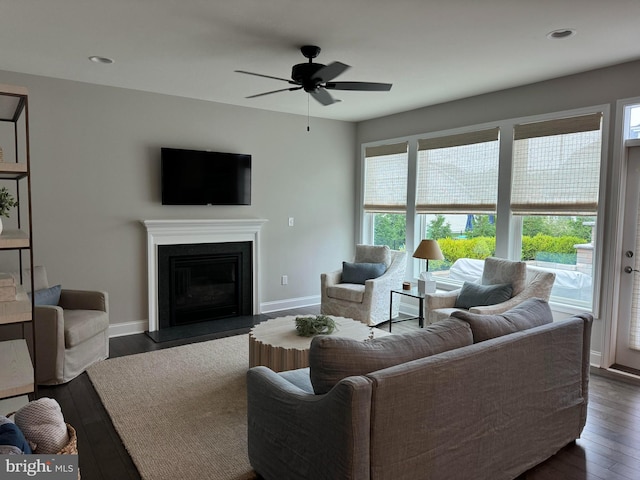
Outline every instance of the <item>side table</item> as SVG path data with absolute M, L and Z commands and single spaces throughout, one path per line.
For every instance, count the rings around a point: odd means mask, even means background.
M 424 293 L 420 293 L 416 287 L 413 287 L 409 290 L 405 290 L 401 289 L 397 290 L 390 290 L 390 304 L 389 327 L 389 333 L 392 330 L 393 318 L 392 318 L 394 294 L 397 294 L 407 296 L 418 299 L 419 305 L 418 316 L 414 317 L 404 318 L 401 321 L 416 319 L 417 318 L 419 321 L 419 327 L 424 329 L 424 303 L 425 295 Z

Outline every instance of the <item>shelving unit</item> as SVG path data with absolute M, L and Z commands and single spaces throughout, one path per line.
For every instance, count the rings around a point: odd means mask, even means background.
M 13 266 L 12 271 L 24 271 L 33 265 L 31 210 L 31 192 L 28 106 L 28 93 L 27 88 L 0 84 L 0 146 L 3 150 L 3 157 L 0 163 L 0 187 L 6 186 L 14 195 L 19 204 L 11 213 L 11 221 L 2 221 L 11 228 L 4 228 L 0 234 L 0 271 L 5 271 L 7 265 Z M 4 339 L 7 331 L 1 331 L 0 352 L 0 399 L 35 393 L 35 345 L 34 304 L 26 293 L 26 287 L 33 292 L 33 277 L 27 278 L 22 277 L 16 287 L 15 299 L 0 301 L 0 327 L 5 329 L 11 324 L 20 324 L 20 338 Z M 30 337 L 32 348 L 28 347 L 26 326 L 31 322 Z

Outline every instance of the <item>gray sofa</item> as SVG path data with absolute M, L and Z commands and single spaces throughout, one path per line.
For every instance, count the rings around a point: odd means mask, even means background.
M 488 319 L 466 312 L 466 321 L 452 318 L 429 326 L 416 334 L 389 336 L 364 346 L 349 345 L 347 340 L 324 336 L 313 338 L 310 356 L 310 368 L 276 373 L 265 367 L 253 367 L 248 372 L 248 451 L 251 465 L 265 479 L 362 479 L 409 480 L 512 479 L 556 453 L 560 449 L 580 436 L 587 416 L 589 354 L 592 316 L 584 314 L 530 328 L 521 308 L 517 315 L 499 314 Z M 361 356 L 383 365 L 395 356 L 415 359 L 374 371 L 339 379 L 340 348 L 348 374 L 364 368 Z M 332 375 L 337 383 L 324 394 L 315 393 Z M 447 351 L 446 343 L 455 346 Z M 462 342 L 467 346 L 455 348 Z

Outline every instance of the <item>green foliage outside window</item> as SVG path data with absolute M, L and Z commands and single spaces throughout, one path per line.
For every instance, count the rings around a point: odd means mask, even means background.
M 437 239 L 453 237 L 453 235 L 450 224 L 446 222 L 446 218 L 443 214 L 438 214 L 435 219 L 430 222 L 427 228 L 426 238 L 439 240 Z
M 387 245 L 394 250 L 404 250 L 406 239 L 406 218 L 404 214 L 376 214 L 374 222 L 374 245 Z

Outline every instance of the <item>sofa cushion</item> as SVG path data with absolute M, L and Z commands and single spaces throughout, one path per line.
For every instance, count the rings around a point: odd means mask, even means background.
M 391 263 L 391 250 L 387 245 L 378 246 L 358 244 L 356 246 L 355 263 L 384 263 L 388 267 Z
M 356 375 L 361 375 L 420 358 L 472 344 L 473 338 L 469 324 L 455 319 L 448 319 L 428 326 L 424 329 L 414 333 L 388 336 L 362 341 L 340 337 L 336 335 L 321 335 L 312 339 L 309 356 L 310 378 L 315 394 L 326 393 L 343 378 Z
M 363 302 L 365 286 L 361 284 L 337 284 L 339 285 L 329 286 L 326 291 L 328 297 L 351 302 L 361 303 Z
M 343 268 L 341 278 L 341 282 L 344 283 L 365 284 L 366 280 L 377 278 L 384 274 L 387 268 L 384 263 L 370 263 L 366 262 L 360 263 L 343 262 Z
M 532 298 L 524 301 L 512 309 L 501 314 L 491 315 L 486 315 L 476 314 L 465 311 L 453 311 L 450 316 L 463 320 L 469 324 L 473 333 L 473 339 L 475 343 L 504 335 L 550 323 L 553 321 L 552 312 L 547 302 L 538 298 Z
M 512 288 L 511 284 L 482 285 L 468 282 L 465 281 L 455 302 L 455 308 L 461 308 L 468 309 L 475 306 L 483 306 L 499 304 L 508 300 L 512 297 Z
M 97 310 L 72 310 L 66 309 L 64 312 L 64 326 L 65 348 L 71 348 L 108 329 L 109 325 L 108 315 L 105 312 Z

